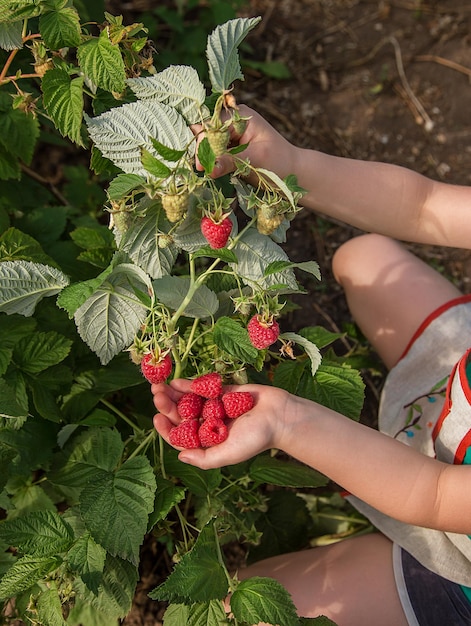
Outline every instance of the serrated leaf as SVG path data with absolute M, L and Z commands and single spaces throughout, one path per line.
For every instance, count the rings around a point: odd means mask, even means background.
M 127 461 L 114 472 L 96 472 L 93 480 L 86 484 L 81 493 L 80 510 L 87 527 L 93 538 L 111 554 L 127 560 L 136 565 L 139 561 L 139 549 L 147 529 L 148 515 L 152 511 L 154 503 L 155 481 L 153 470 L 147 458 L 142 456 L 138 456 Z
M 27 317 L 32 315 L 38 302 L 43 298 L 57 294 L 69 283 L 68 277 L 59 270 L 45 265 L 24 261 L 6 261 L 0 263 L 0 310 L 8 314 L 17 313 Z
M 159 248 L 157 240 L 159 232 L 166 232 L 168 225 L 164 212 L 159 205 L 155 204 L 148 208 L 144 217 L 136 219 L 131 225 L 120 241 L 120 249 L 127 253 L 134 263 L 147 273 L 152 278 L 157 279 L 170 274 L 178 255 L 178 250 L 175 245 L 171 244 L 165 248 Z
M 257 168 L 257 172 L 261 177 L 269 180 L 274 186 L 278 188 L 289 202 L 294 209 L 296 205 L 295 202 L 294 197 L 292 192 L 285 182 L 275 173 L 269 170 L 262 168 Z
M 56 511 L 33 511 L 12 519 L 7 519 L 0 524 L 0 540 L 7 545 L 17 548 L 21 553 L 37 557 L 51 557 L 65 551 L 71 546 L 73 539 L 72 529 Z
M 4 23 L 0 23 L 0 48 L 9 51 L 22 48 L 23 46 L 23 39 L 22 35 L 23 29 L 23 22 L 17 21 L 18 22 Z
M 0 405 L 0 417 L 9 419 L 24 418 L 28 417 L 28 401 L 27 396 L 19 394 L 17 389 L 12 388 L 6 381 L 0 378 L 0 396 L 1 400 Z
M 47 626 L 67 626 L 67 624 L 63 617 L 62 610 L 62 602 L 56 587 L 54 586 L 42 591 L 37 600 L 36 605 L 37 614 L 41 624 L 47 624 Z
M 81 130 L 83 115 L 83 94 L 84 76 L 79 76 L 72 79 L 66 70 L 55 68 L 47 71 L 43 77 L 41 85 L 43 93 L 43 101 L 46 109 L 60 133 L 64 136 L 69 138 L 79 146 L 85 147 L 81 137 Z
M 184 304 L 188 296 L 189 291 L 192 287 L 192 283 L 188 277 L 173 276 L 165 276 L 161 278 L 153 281 L 154 290 L 157 298 L 171 309 L 176 311 Z M 201 285 L 192 295 L 191 299 L 184 308 L 182 314 L 188 317 L 199 318 L 204 319 L 212 316 L 216 313 L 219 306 L 217 295 L 204 285 Z
M 21 19 L 21 20 L 36 16 L 40 13 L 41 8 L 37 3 L 30 0 L 0 0 L 0 21 L 5 22 L 12 20 Z
M 173 65 L 152 76 L 128 79 L 127 83 L 139 99 L 154 99 L 176 109 L 185 119 L 188 124 L 194 124 L 200 122 L 208 113 L 205 103 L 206 93 L 205 88 L 195 69 L 189 66 Z
M 188 619 L 191 608 L 183 604 L 170 604 L 167 608 L 165 612 L 163 622 L 163 626 L 180 626 L 183 624 L 187 624 Z
M 151 143 L 157 154 L 164 158 L 167 162 L 176 162 L 180 160 L 185 154 L 187 150 L 178 150 L 170 148 L 162 144 L 157 140 L 151 137 Z
M 131 344 L 138 329 L 145 319 L 147 310 L 136 293 L 141 290 L 145 294 L 149 286 L 148 276 L 139 268 L 130 264 L 121 264 L 116 266 L 100 286 L 76 311 L 74 317 L 78 331 L 82 339 L 99 358 L 102 364 L 106 364 L 116 355 Z
M 322 357 L 318 347 L 307 339 L 296 333 L 286 332 L 281 335 L 282 339 L 295 343 L 301 346 L 304 350 L 310 359 L 311 363 L 311 373 L 313 377 L 316 372 L 322 361 Z
M 360 372 L 351 368 L 348 366 L 325 362 L 320 365 L 312 382 L 313 397 L 317 402 L 349 417 L 358 420 L 360 416 L 364 401 L 364 384 Z
M 190 492 L 197 496 L 206 497 L 217 489 L 222 480 L 222 474 L 220 469 L 202 470 L 194 466 L 183 463 L 178 459 L 178 455 L 174 449 L 170 449 L 166 452 L 165 461 L 165 466 L 167 471 L 170 476 L 174 476 L 180 479 Z
M 62 7 L 58 9 L 50 11 L 40 16 L 39 23 L 39 27 L 41 35 L 47 47 L 54 51 L 64 47 L 77 47 L 81 41 L 81 36 L 80 19 L 76 10 L 71 7 Z
M 73 572 L 77 573 L 90 591 L 97 595 L 99 590 L 99 586 L 102 580 L 106 557 L 106 550 L 101 546 L 96 543 L 90 534 L 86 533 L 79 538 L 76 543 L 72 546 L 67 555 L 67 559 L 69 566 Z
M 119 45 L 112 43 L 109 38 L 108 32 L 105 28 L 98 38 L 92 38 L 80 45 L 77 49 L 77 56 L 79 64 L 85 75 L 91 80 L 93 84 L 107 91 L 118 93 L 124 92 L 126 85 L 126 75 L 124 63 Z
M 137 567 L 131 563 L 108 554 L 106 559 L 103 577 L 98 596 L 90 595 L 89 602 L 107 616 L 108 620 L 123 618 L 128 614 L 131 609 L 135 591 L 136 584 L 139 577 Z
M 13 156 L 17 157 L 27 164 L 30 165 L 34 152 L 36 142 L 39 136 L 39 122 L 33 115 L 12 107 L 13 100 L 8 94 L 4 93 L 0 95 L 0 145 Z
M 298 626 L 299 622 L 293 602 L 289 594 L 283 586 L 272 578 L 260 577 L 253 577 L 242 581 L 232 595 L 230 602 L 232 611 L 237 620 L 251 624 L 257 624 L 262 621 L 271 624 L 279 624 L 285 626 Z
M 152 155 L 155 151 L 149 138 L 157 139 L 162 144 L 178 150 L 189 150 L 187 155 L 192 156 L 193 144 L 193 135 L 182 116 L 174 109 L 153 99 L 126 104 L 112 109 L 95 118 L 86 118 L 89 133 L 96 146 L 106 158 L 110 159 L 122 171 L 146 177 L 146 172 L 141 163 L 141 149 L 145 147 Z
M 24 556 L 16 561 L 16 563 L 5 573 L 0 582 L 0 601 L 4 601 L 9 599 L 28 589 L 45 576 L 57 568 L 60 564 L 60 559 L 52 557 L 42 557 Z
M 133 174 L 118 174 L 111 182 L 107 190 L 108 196 L 112 201 L 118 201 L 137 188 L 141 186 L 146 181 L 143 177 Z
M 237 18 L 229 21 L 219 26 L 209 35 L 207 43 L 206 51 L 209 73 L 212 89 L 215 92 L 221 93 L 230 88 L 235 80 L 244 78 L 240 66 L 239 59 L 238 48 L 249 32 L 260 22 L 261 18 L 258 17 L 254 18 Z
M 227 615 L 222 601 L 216 600 L 192 605 L 190 609 L 188 619 L 186 623 L 187 626 L 212 626 L 227 623 Z M 181 626 L 182 622 L 180 622 L 178 626 Z M 166 626 L 165 621 L 163 626 Z
M 184 555 L 179 563 L 167 578 L 164 583 L 149 593 L 149 597 L 156 600 L 167 600 L 171 602 L 190 604 L 197 602 L 207 602 L 213 600 L 222 600 L 228 593 L 228 583 L 225 572 L 219 560 L 213 525 L 209 525 L 203 528 L 192 550 Z
M 56 265 L 55 261 L 48 255 L 44 251 L 38 241 L 25 233 L 14 227 L 9 227 L 0 237 L 0 261 L 18 261 L 22 260 L 50 266 L 54 268 Z
M 323 475 L 311 468 L 297 463 L 283 461 L 279 459 L 265 455 L 258 455 L 250 465 L 249 474 L 252 480 L 261 484 L 264 483 L 287 487 L 304 488 L 314 488 L 324 486 L 328 483 L 328 479 Z
M 331 344 L 335 341 L 345 336 L 345 333 L 334 333 L 321 326 L 314 326 L 310 327 L 307 327 L 300 330 L 299 334 L 306 339 L 320 348 L 320 349 L 326 347 Z
M 297 268 L 302 270 L 313 275 L 319 280 L 321 280 L 321 277 L 318 263 L 314 261 L 296 263 L 288 261 L 275 261 L 267 266 L 265 270 L 265 275 L 274 274 L 289 268 Z
M 70 285 L 63 289 L 57 300 L 57 305 L 67 311 L 70 319 L 72 318 L 79 307 L 104 283 L 106 279 L 113 271 L 113 267 L 110 266 L 95 278 Z
M 141 161 L 142 165 L 146 172 L 155 178 L 160 179 L 164 179 L 169 177 L 171 173 L 170 168 L 157 158 L 151 154 L 148 150 L 142 148 L 141 153 Z
M 198 153 L 197 151 L 198 159 L 202 166 L 207 173 L 211 173 L 215 167 L 216 161 L 216 156 L 207 138 L 208 137 L 204 137 L 198 146 Z
M 213 338 L 216 345 L 229 354 L 247 363 L 253 363 L 257 360 L 259 352 L 251 343 L 246 329 L 238 322 L 228 317 L 220 317 L 217 321 L 213 329 Z
M 36 333 L 32 336 L 24 338 L 17 343 L 14 349 L 14 359 L 19 369 L 30 374 L 36 374 L 63 361 L 69 355 L 73 341 L 53 331 L 46 332 Z
M 201 248 L 194 253 L 193 256 L 194 259 L 202 257 L 207 257 L 212 258 L 219 259 L 227 263 L 237 264 L 238 260 L 236 256 L 233 251 L 226 248 L 218 249 L 213 249 L 208 245 Z
M 8 180 L 12 179 L 16 180 L 20 180 L 21 176 L 21 170 L 19 161 L 7 150 L 0 144 L 0 180 Z
M 157 475 L 156 478 L 156 493 L 153 513 L 149 515 L 148 530 L 149 532 L 157 522 L 166 518 L 167 515 L 174 506 L 184 499 L 186 490 Z
M 276 273 L 265 276 L 265 268 L 271 263 L 275 261 L 289 261 L 288 257 L 281 247 L 270 238 L 260 234 L 256 229 L 250 228 L 243 235 L 234 248 L 236 254 L 239 261 L 237 266 L 233 268 L 242 278 L 245 284 L 252 286 L 258 286 L 263 289 L 267 289 L 271 286 L 278 285 L 284 285 L 287 286 L 279 291 L 283 291 L 286 289 L 298 291 L 296 279 L 292 270 L 288 268 Z

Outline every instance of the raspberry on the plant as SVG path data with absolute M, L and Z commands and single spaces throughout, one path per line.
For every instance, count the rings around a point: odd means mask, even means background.
M 205 401 L 203 397 L 192 392 L 188 392 L 181 397 L 177 403 L 177 409 L 179 416 L 183 419 L 196 419 L 200 417 L 203 406 Z
M 202 408 L 201 417 L 206 420 L 212 418 L 224 419 L 226 417 L 226 413 L 223 402 L 220 397 L 214 398 L 206 399 Z
M 201 444 L 198 432 L 199 432 L 199 419 L 187 419 L 171 429 L 169 433 L 169 441 L 172 446 L 188 449 L 192 449 L 201 447 Z
M 257 314 L 252 317 L 247 326 L 247 329 L 249 334 L 249 338 L 253 346 L 259 350 L 267 348 L 277 341 L 280 331 L 279 326 L 275 319 L 271 319 L 270 321 L 264 321 L 260 315 Z
M 185 190 L 184 192 L 174 193 L 167 193 L 162 196 L 162 204 L 168 220 L 173 223 L 177 222 L 184 217 L 188 209 L 189 203 L 189 194 Z
M 216 398 L 222 394 L 222 378 L 220 374 L 216 372 L 211 372 L 194 379 L 191 383 L 190 391 L 206 398 Z
M 216 249 L 224 248 L 228 241 L 233 225 L 229 217 L 225 217 L 221 222 L 216 222 L 208 216 L 203 216 L 201 223 L 201 231 L 211 248 Z
M 224 406 L 227 417 L 233 419 L 238 417 L 253 408 L 254 404 L 254 398 L 250 392 L 243 391 L 237 392 L 226 392 L 222 397 L 222 402 Z
M 207 418 L 200 426 L 198 432 L 201 447 L 206 448 L 222 443 L 228 437 L 228 430 L 226 425 L 222 419 L 214 418 Z
M 209 128 L 206 132 L 206 136 L 211 147 L 216 157 L 221 156 L 226 153 L 230 137 L 230 133 L 228 129 Z
M 156 356 L 154 352 L 149 352 L 143 356 L 140 365 L 143 376 L 152 384 L 157 384 L 163 382 L 168 378 L 172 371 L 172 361 L 170 356 L 168 353 L 163 356 Z

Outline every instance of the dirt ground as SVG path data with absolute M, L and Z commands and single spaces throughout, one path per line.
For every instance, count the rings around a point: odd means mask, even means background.
M 471 54 L 471 4 L 463 0 L 430 1 L 410 0 L 253 0 L 244 15 L 262 16 L 262 23 L 249 37 L 252 61 L 281 61 L 290 72 L 290 78 L 279 80 L 249 68 L 243 70 L 247 80 L 237 86 L 237 99 L 255 108 L 289 139 L 298 145 L 352 158 L 386 161 L 406 166 L 439 180 L 462 184 L 471 184 Z M 331 223 L 306 212 L 296 218 L 289 233 L 287 252 L 293 261 L 316 260 L 320 265 L 323 277 L 322 285 L 315 285 L 308 296 L 303 296 L 301 309 L 292 314 L 291 323 L 296 327 L 319 324 L 332 329 L 342 328 L 350 319 L 342 294 L 332 279 L 330 265 L 332 255 L 341 243 L 358 232 L 347 226 Z M 165 560 L 152 543 L 145 547 L 142 564 L 142 576 L 133 610 L 123 622 L 124 626 L 159 626 L 162 610 L 146 596 L 157 582 Z M 471 291 L 471 256 L 470 252 L 426 246 L 411 246 L 415 252 L 445 273 L 465 292 Z M 373 380 L 365 372 L 368 394 L 365 406 L 366 419 L 372 420 L 381 383 L 377 376 Z

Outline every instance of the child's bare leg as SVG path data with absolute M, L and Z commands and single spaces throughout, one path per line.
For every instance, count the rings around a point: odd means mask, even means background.
M 388 368 L 396 364 L 414 333 L 427 316 L 443 304 L 461 295 L 458 289 L 439 273 L 407 250 L 399 243 L 389 238 L 374 234 L 366 234 L 350 240 L 339 248 L 333 259 L 333 269 L 336 279 L 344 289 L 352 315 L 362 331 L 375 348 Z
M 342 541 L 338 543 L 294 553 L 280 555 L 260 562 L 239 571 L 239 579 L 245 579 L 252 576 L 266 576 L 278 580 L 290 593 L 300 616 L 307 617 L 327 616 L 340 626 L 364 626 L 368 624 L 381 624 L 381 626 L 408 626 L 402 609 L 395 584 L 392 562 L 392 543 L 381 534 L 376 533 Z

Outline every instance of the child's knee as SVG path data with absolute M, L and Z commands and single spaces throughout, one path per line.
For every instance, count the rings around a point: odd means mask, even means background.
M 343 286 L 347 283 L 356 282 L 356 277 L 360 278 L 365 276 L 365 272 L 377 263 L 378 255 L 380 255 L 386 243 L 390 241 L 388 237 L 372 233 L 358 236 L 347 241 L 338 248 L 333 257 L 332 264 L 333 275 L 338 283 Z

